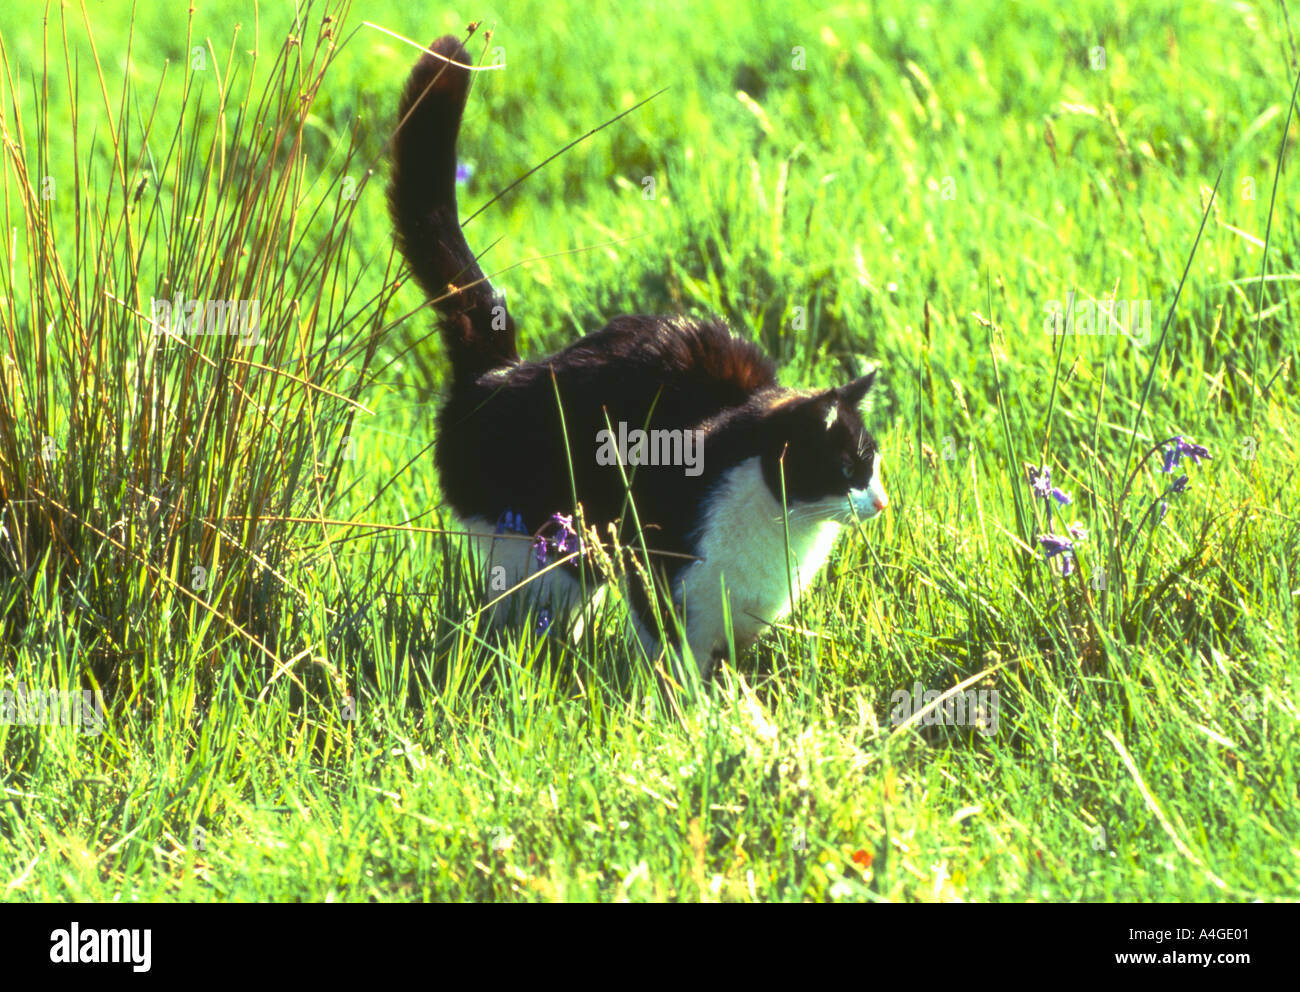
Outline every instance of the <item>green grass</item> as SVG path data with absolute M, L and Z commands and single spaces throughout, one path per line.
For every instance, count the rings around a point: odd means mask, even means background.
M 3 688 L 102 688 L 105 730 L 0 724 L 0 899 L 1293 900 L 1300 889 L 1300 521 L 1295 312 L 1300 242 L 1294 218 L 1293 43 L 1275 5 L 828 5 L 627 4 L 619 16 L 591 17 L 582 5 L 528 2 L 425 15 L 386 0 L 338 11 L 323 42 L 319 4 L 294 27 L 287 6 L 224 1 L 187 13 L 175 5 L 95 5 L 88 28 L 74 9 L 0 14 L 5 260 L 0 295 L 0 534 Z M 460 153 L 476 167 L 461 200 L 466 215 L 557 148 L 666 85 L 669 91 L 536 173 L 465 228 L 511 302 L 525 355 L 541 356 L 622 312 L 714 312 L 764 344 L 791 386 L 842 382 L 863 356 L 886 372 L 875 415 L 891 509 L 843 541 L 815 596 L 703 695 L 664 693 L 652 664 L 609 623 L 573 647 L 523 631 L 495 638 L 478 615 L 472 576 L 440 503 L 430 411 L 445 372 L 420 295 L 393 258 L 383 194 L 385 144 L 412 50 L 361 19 L 423 41 L 482 18 L 506 68 L 477 78 Z M 198 296 L 259 298 L 266 340 L 257 350 L 219 336 L 156 347 L 142 317 L 163 285 Z M 1046 307 L 1069 296 L 1152 300 L 1150 338 L 1045 333 Z M 892 720 L 895 693 L 962 685 L 999 694 L 993 731 Z M 1036 550 L 1047 508 L 1030 493 L 1025 466 L 1046 464 L 1075 501 L 1054 520 L 1088 528 L 1069 577 Z M 1214 452 L 1157 521 L 1161 456 L 1143 454 L 1178 433 Z

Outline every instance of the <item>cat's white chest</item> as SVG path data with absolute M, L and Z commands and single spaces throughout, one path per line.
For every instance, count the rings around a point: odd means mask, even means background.
M 782 519 L 782 508 L 764 482 L 759 459 L 752 458 L 731 470 L 712 494 L 695 552 L 703 559 L 684 568 L 674 591 L 684 615 L 687 637 L 695 660 L 706 667 L 714 650 L 726 646 L 726 626 L 722 590 L 724 581 L 737 649 L 758 637 L 770 623 L 789 614 L 793 595 L 796 600 L 808 589 L 826 563 L 842 527 L 838 522 L 820 517 L 801 520 L 798 510 L 791 511 L 788 527 L 789 556 L 787 560 L 787 528 Z

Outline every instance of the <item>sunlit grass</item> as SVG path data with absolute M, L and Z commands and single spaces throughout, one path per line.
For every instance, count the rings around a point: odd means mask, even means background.
M 696 5 L 690 15 L 641 3 L 600 22 L 553 3 L 428 14 L 390 3 L 288 12 L 229 3 L 90 17 L 59 9 L 44 40 L 39 18 L 0 15 L 5 259 L 0 304 L 0 559 L 4 686 L 104 689 L 105 732 L 0 723 L 4 899 L 1293 899 L 1299 883 L 1296 407 L 1292 392 L 1297 241 L 1287 204 L 1295 133 L 1279 155 L 1294 76 L 1276 9 L 1015 5 L 978 9 Z M 424 302 L 393 259 L 383 196 L 384 147 L 412 51 L 360 18 L 423 41 L 481 18 L 471 50 L 506 67 L 477 77 L 459 154 L 475 166 L 463 193 L 466 216 L 556 149 L 668 84 L 668 91 L 540 170 L 465 227 L 510 300 L 525 355 L 540 356 L 622 312 L 716 312 L 769 349 L 791 386 L 845 381 L 864 356 L 885 369 L 875 416 L 891 509 L 847 537 L 812 598 L 706 693 L 664 691 L 672 676 L 627 637 L 617 596 L 576 645 L 526 629 L 495 635 L 432 469 L 432 408 L 444 371 Z M 151 301 L 165 292 L 261 302 L 262 345 L 227 335 L 161 339 L 150 329 Z M 1138 336 L 1046 332 L 1053 300 L 1150 299 L 1154 324 Z M 994 727 L 897 717 L 898 695 L 963 686 L 998 695 Z M 1070 575 L 1042 558 L 1048 504 L 1032 493 L 1031 466 L 1073 497 L 1053 511 L 1053 534 L 1082 525 Z M 1172 498 L 1158 445 L 1179 434 L 1213 453 Z

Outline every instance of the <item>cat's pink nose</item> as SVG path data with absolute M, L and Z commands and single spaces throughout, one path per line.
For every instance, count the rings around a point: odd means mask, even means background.
M 883 492 L 873 498 L 873 504 L 877 513 L 882 512 L 888 505 L 888 498 Z

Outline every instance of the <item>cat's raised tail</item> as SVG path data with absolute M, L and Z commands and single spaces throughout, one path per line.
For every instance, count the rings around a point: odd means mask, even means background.
M 398 128 L 393 139 L 391 180 L 387 193 L 398 244 L 413 275 L 429 295 L 441 317 L 442 335 L 453 369 L 453 384 L 467 385 L 484 372 L 518 362 L 514 324 L 501 297 L 497 295 L 482 272 L 461 231 L 456 198 L 457 137 L 470 86 L 470 56 L 457 37 L 447 35 L 433 42 L 413 67 L 400 100 Z

